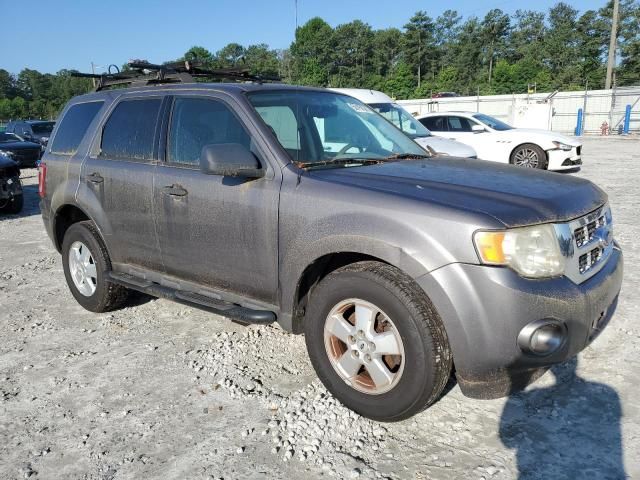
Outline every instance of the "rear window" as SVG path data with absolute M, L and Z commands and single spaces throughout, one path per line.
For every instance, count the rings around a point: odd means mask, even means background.
M 75 153 L 89 126 L 102 106 L 104 102 L 101 101 L 97 102 L 93 102 L 77 104 L 69 108 L 61 122 L 51 146 L 51 152 L 56 154 L 67 155 L 71 155 Z
M 125 100 L 117 105 L 106 123 L 103 130 L 100 155 L 105 157 L 138 160 L 151 159 L 153 155 L 154 137 L 157 120 L 162 101 L 161 97 L 145 99 Z

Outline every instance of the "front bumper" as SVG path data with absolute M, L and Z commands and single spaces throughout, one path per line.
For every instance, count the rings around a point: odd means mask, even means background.
M 545 372 L 548 367 L 571 358 L 584 349 L 605 327 L 615 311 L 623 273 L 623 255 L 617 244 L 608 261 L 598 273 L 583 283 L 577 285 L 565 277 L 541 280 L 526 279 L 507 268 L 465 264 L 451 264 L 418 278 L 418 282 L 434 304 L 444 323 L 453 353 L 457 379 L 464 395 L 479 398 L 497 398 L 508 394 L 525 386 Z M 549 356 L 541 357 L 523 352 L 517 344 L 518 333 L 530 322 L 550 318 L 558 320 L 566 325 L 568 337 L 562 348 Z
M 547 150 L 548 166 L 548 170 L 557 171 L 573 169 L 579 168 L 582 164 L 581 150 L 582 146 L 574 147 L 568 151 L 557 149 Z

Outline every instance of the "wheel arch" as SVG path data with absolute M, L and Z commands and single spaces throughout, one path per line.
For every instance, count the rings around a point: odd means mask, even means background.
M 57 251 L 61 252 L 64 236 L 69 227 L 74 224 L 83 221 L 91 221 L 96 227 L 101 236 L 102 236 L 96 223 L 86 212 L 86 211 L 76 205 L 67 203 L 59 207 L 56 211 L 53 217 L 53 235 L 54 245 Z

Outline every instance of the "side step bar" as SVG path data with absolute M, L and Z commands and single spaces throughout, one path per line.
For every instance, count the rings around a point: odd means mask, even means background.
M 108 281 L 124 286 L 130 289 L 142 292 L 155 297 L 164 298 L 186 305 L 226 317 L 243 324 L 270 324 L 276 321 L 276 313 L 265 310 L 258 310 L 245 307 L 232 303 L 219 300 L 196 293 L 174 289 L 148 280 L 139 278 L 129 274 L 110 271 L 106 275 Z

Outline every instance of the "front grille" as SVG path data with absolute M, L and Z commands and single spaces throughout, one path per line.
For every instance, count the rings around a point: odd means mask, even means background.
M 39 147 L 38 149 L 31 149 L 15 150 L 13 154 L 13 158 L 20 166 L 34 165 L 40 157 L 40 151 Z
M 597 247 L 584 254 L 579 257 L 579 270 L 581 274 L 583 274 L 593 267 L 602 258 L 604 250 L 601 247 Z
M 555 226 L 563 253 L 567 258 L 565 269 L 565 275 L 579 285 L 599 272 L 605 264 L 613 251 L 614 245 L 612 234 L 612 220 L 610 208 L 606 205 L 590 213 L 566 223 L 556 224 Z
M 581 155 L 581 151 L 582 147 L 581 145 L 577 147 L 576 150 L 577 155 Z
M 606 222 L 604 213 L 594 220 L 584 225 L 579 227 L 574 230 L 574 236 L 576 243 L 577 247 L 581 247 L 589 243 L 593 240 L 595 231 L 600 227 L 604 226 Z

